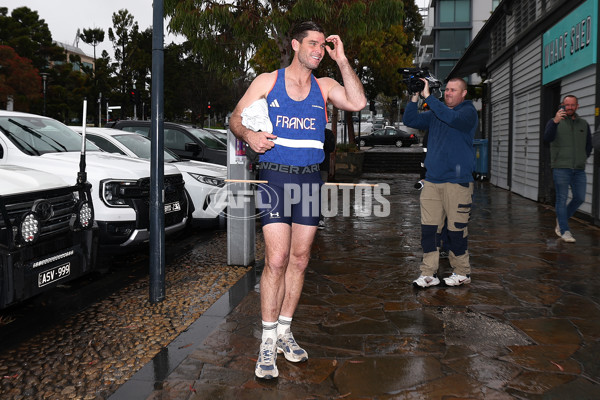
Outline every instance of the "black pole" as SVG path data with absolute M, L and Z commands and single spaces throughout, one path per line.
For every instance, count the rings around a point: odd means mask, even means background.
M 49 74 L 50 73 L 44 72 L 43 72 L 39 74 L 42 76 L 43 84 L 43 116 L 46 116 L 46 100 L 47 82 L 47 78 Z
M 163 114 L 164 108 L 164 64 L 163 41 L 164 37 L 163 28 L 163 0 L 154 0 L 153 5 L 152 63 L 151 94 L 151 175 L 150 198 L 150 242 L 149 301 L 153 304 L 163 301 L 165 297 L 165 244 L 164 221 L 164 204 L 163 200 L 164 184 L 164 142 L 163 138 L 164 126 Z

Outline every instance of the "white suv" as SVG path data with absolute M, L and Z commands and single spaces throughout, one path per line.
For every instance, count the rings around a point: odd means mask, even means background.
M 226 203 L 216 201 L 216 193 L 218 189 L 224 187 L 227 176 L 227 167 L 217 164 L 191 160 L 183 160 L 169 150 L 165 148 L 164 157 L 165 165 L 172 165 L 178 168 L 184 177 L 186 190 L 189 194 L 194 206 L 191 223 L 202 226 L 208 223 L 222 223 L 226 212 Z M 110 153 L 149 160 L 151 153 L 151 140 L 145 136 L 132 132 L 108 128 L 101 128 L 91 127 L 86 129 L 86 138 L 103 150 Z M 81 134 L 84 128 L 80 126 L 71 126 L 70 128 Z
M 92 184 L 92 199 L 99 231 L 99 245 L 109 250 L 115 250 L 127 248 L 133 245 L 148 241 L 150 222 L 149 203 L 150 181 L 148 161 L 105 153 L 92 143 L 88 141 L 86 145 L 87 151 L 85 161 L 88 181 Z M 32 114 L 4 111 L 0 111 L 0 164 L 13 164 L 46 171 L 57 175 L 68 182 L 74 180 L 74 173 L 79 170 L 81 159 L 81 136 L 63 124 L 53 119 Z M 166 165 L 164 169 L 165 234 L 169 234 L 184 228 L 187 222 L 188 202 L 181 173 L 174 167 Z

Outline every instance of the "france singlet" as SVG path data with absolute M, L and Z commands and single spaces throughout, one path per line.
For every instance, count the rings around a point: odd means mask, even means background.
M 323 144 L 324 140 L 324 133 L 327 121 L 326 103 L 316 78 L 311 73 L 311 88 L 307 97 L 301 101 L 295 101 L 288 96 L 285 85 L 285 69 L 279 69 L 277 73 L 276 82 L 267 96 L 267 100 L 269 112 L 269 117 L 273 125 L 273 134 L 277 136 L 274 147 L 260 156 L 260 162 L 267 162 L 285 165 L 302 166 L 307 166 L 321 163 L 324 158 Z

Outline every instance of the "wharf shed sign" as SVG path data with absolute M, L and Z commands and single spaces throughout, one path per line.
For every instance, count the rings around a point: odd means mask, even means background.
M 543 84 L 549 83 L 597 62 L 598 18 L 598 0 L 588 0 L 564 18 L 550 29 L 543 34 Z

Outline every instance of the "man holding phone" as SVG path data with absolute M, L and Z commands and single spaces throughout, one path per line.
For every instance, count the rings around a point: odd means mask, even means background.
M 568 243 L 574 243 L 575 239 L 570 230 L 568 221 L 585 200 L 586 186 L 586 179 L 585 166 L 592 149 L 591 131 L 588 123 L 577 115 L 578 101 L 574 95 L 566 95 L 555 116 L 547 123 L 544 134 L 544 141 L 550 143 L 551 159 L 551 164 L 556 195 L 556 202 L 555 206 L 557 221 L 555 232 L 562 240 Z M 571 201 L 567 204 L 569 185 L 573 194 Z

